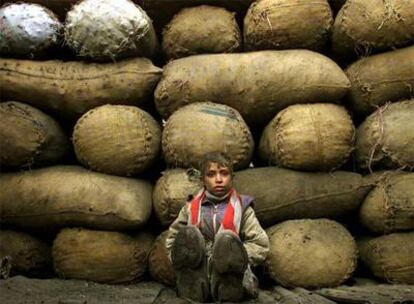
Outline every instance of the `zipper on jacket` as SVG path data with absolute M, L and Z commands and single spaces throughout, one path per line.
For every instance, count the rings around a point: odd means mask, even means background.
M 213 227 L 214 237 L 216 233 L 216 221 L 217 209 L 217 205 L 214 204 L 213 223 Z

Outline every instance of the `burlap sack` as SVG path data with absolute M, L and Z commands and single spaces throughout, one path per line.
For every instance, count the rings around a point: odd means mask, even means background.
M 38 276 L 44 274 L 52 269 L 52 258 L 50 245 L 26 233 L 9 230 L 0 230 L 0 259 L 8 259 L 10 266 L 9 273 L 1 275 L 5 278 L 9 275 L 15 275 L 20 274 L 32 276 Z M 5 269 L 1 269 L 2 273 Z
M 366 56 L 373 52 L 388 50 L 410 45 L 414 42 L 414 16 L 412 13 L 414 10 L 414 1 L 389 0 L 385 1 L 381 0 L 348 0 L 343 6 L 336 17 L 332 32 L 332 47 L 333 51 L 338 57 L 347 58 L 353 58 L 357 55 L 362 56 Z
M 207 53 L 230 53 L 240 51 L 242 47 L 242 39 L 239 27 L 235 19 L 235 14 L 228 11 L 223 8 L 203 5 L 196 7 L 186 8 L 180 11 L 163 30 L 163 35 L 162 48 L 167 59 L 175 59 L 192 55 Z
M 188 200 L 190 196 L 195 194 L 202 186 L 202 184 L 199 176 L 193 174 L 194 170 L 178 169 L 171 169 L 163 172 L 162 175 L 155 184 L 153 194 L 153 209 L 157 217 L 163 226 L 168 226 L 178 217 L 179 212 Z
M 364 169 L 371 169 L 376 167 L 389 168 L 401 168 L 410 169 L 414 168 L 414 121 L 412 118 L 414 114 L 414 99 L 389 104 L 382 107 L 372 114 L 358 127 L 356 135 L 356 159 L 359 166 Z
M 81 0 L 75 4 L 67 14 L 65 21 L 65 42 L 78 56 L 98 60 L 112 61 L 127 57 L 153 57 L 157 51 L 158 45 L 157 37 L 151 20 L 143 9 L 129 0 Z
M 50 165 L 59 161 L 67 152 L 69 147 L 69 143 L 67 138 L 59 124 L 51 117 L 31 106 L 18 102 L 10 102 L 0 103 L 0 166 L 11 168 L 30 168 L 38 166 Z
M 109 230 L 135 229 L 144 225 L 150 216 L 152 205 L 152 186 L 146 181 L 95 173 L 76 166 L 56 166 L 43 169 L 33 170 L 21 173 L 0 174 L 0 219 L 2 223 L 14 225 L 20 227 L 43 229 L 72 226 L 81 226 Z
M 144 8 L 147 13 L 151 16 L 154 21 L 154 23 L 158 29 L 162 29 L 173 17 L 177 13 L 184 8 L 197 6 L 204 5 L 208 5 L 222 7 L 226 8 L 227 10 L 236 12 L 238 17 L 244 16 L 247 10 L 250 5 L 255 0 L 178 0 L 150 0 L 152 1 L 144 0 L 133 0 L 137 3 Z
M 54 269 L 61 278 L 89 280 L 94 282 L 116 284 L 142 280 L 148 264 L 148 256 L 150 248 L 153 242 L 153 237 L 146 233 L 139 233 L 135 236 L 131 236 L 118 232 L 98 231 L 75 228 L 74 229 L 64 228 L 57 236 L 53 244 L 53 255 Z
M 324 217 L 335 218 L 349 213 L 355 210 L 359 207 L 366 195 L 373 186 L 366 183 L 359 174 L 342 171 L 338 171 L 331 173 L 307 173 L 273 167 L 265 167 L 240 171 L 235 173 L 234 184 L 239 193 L 253 196 L 256 215 L 263 226 L 267 227 L 288 219 L 309 218 L 319 218 Z
M 154 89 L 161 75 L 162 70 L 154 66 L 149 59 L 141 58 L 135 58 L 112 63 L 105 63 L 65 62 L 56 60 L 46 61 L 16 60 L 0 58 L 0 89 L 2 100 L 18 100 L 32 105 L 40 109 L 57 114 L 60 117 L 73 120 L 78 118 L 90 109 L 105 104 L 120 104 L 140 106 L 144 106 L 151 100 Z
M 1 30 L 0 33 L 0 55 L 34 58 L 39 56 L 46 55 L 61 42 L 61 31 L 63 27 L 55 14 L 51 11 L 37 4 L 19 3 L 10 3 L 0 7 Z
M 406 233 L 395 233 L 374 238 L 369 238 L 358 241 L 358 246 L 361 260 L 368 266 L 373 274 L 377 277 L 385 280 L 391 283 L 414 284 L 414 260 L 413 256 L 414 248 L 414 232 L 408 232 Z
M 406 48 L 388 52 L 364 58 L 357 61 L 349 66 L 345 71 L 351 82 L 351 89 L 347 97 L 348 102 L 354 114 L 355 115 L 363 118 L 376 110 L 381 106 L 388 102 L 393 102 L 413 97 L 414 77 L 414 45 Z
M 162 136 L 162 148 L 165 160 L 171 166 L 187 168 L 190 167 L 197 167 L 205 153 L 210 152 L 219 151 L 227 154 L 232 160 L 235 169 L 246 168 L 249 164 L 253 153 L 254 145 L 252 136 L 248 127 L 239 113 L 234 109 L 225 105 L 203 102 L 188 105 L 174 113 L 167 121 L 164 128 Z
M 329 33 L 334 21 L 330 6 L 327 0 L 316 1 L 300 0 L 260 0 L 253 3 L 250 7 L 244 19 L 244 40 L 245 50 L 282 49 L 309 49 L 317 51 L 324 49 L 328 41 Z
M 351 118 L 344 107 L 332 104 L 308 104 L 306 105 L 292 105 L 281 111 L 276 116 L 265 129 L 262 135 L 259 147 L 259 154 L 264 161 L 269 164 L 275 164 L 283 167 L 300 170 L 311 171 L 331 171 L 339 167 L 347 161 L 353 148 L 354 136 L 355 130 Z
M 362 204 L 360 210 L 360 220 L 363 225 L 373 232 L 382 233 L 389 233 L 406 230 L 414 230 L 414 173 L 410 173 L 402 174 L 390 175 L 382 180 L 377 185 L 368 195 Z
M 76 155 L 78 159 L 83 165 L 96 171 L 114 175 L 129 176 L 144 172 L 151 166 L 161 150 L 161 129 L 157 121 L 148 113 L 136 107 L 131 106 L 113 105 L 106 105 L 93 109 L 84 114 L 78 121 L 75 126 L 72 138 Z
M 151 276 L 154 280 L 163 284 L 171 286 L 175 286 L 175 275 L 173 267 L 168 255 L 167 249 L 165 247 L 165 242 L 168 232 L 169 231 L 165 231 L 158 236 L 153 245 L 149 254 L 149 272 Z
M 336 287 L 351 276 L 357 265 L 357 246 L 352 236 L 343 226 L 336 222 L 326 219 L 311 220 L 306 219 L 304 220 L 292 220 L 281 223 L 268 229 L 267 231 L 270 241 L 270 252 L 267 261 L 270 276 L 276 281 L 284 286 L 293 287 L 313 288 L 328 287 Z
M 263 127 L 275 116 L 277 112 L 290 105 L 300 103 L 333 102 L 339 102 L 349 89 L 350 85 L 349 81 L 340 67 L 330 59 L 320 54 L 306 50 L 285 50 L 283 51 L 267 51 L 238 54 L 219 54 L 192 56 L 172 61 L 164 67 L 163 76 L 155 91 L 155 102 L 158 110 L 162 116 L 167 117 L 186 104 L 203 101 L 209 101 L 228 105 L 239 111 L 242 116 L 251 127 L 255 125 Z

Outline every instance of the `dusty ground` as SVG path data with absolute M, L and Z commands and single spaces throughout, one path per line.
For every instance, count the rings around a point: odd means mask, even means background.
M 133 285 L 106 285 L 83 281 L 54 279 L 31 279 L 21 276 L 17 276 L 8 279 L 0 281 L 0 304 L 27 304 L 31 303 L 48 304 L 150 304 L 184 304 L 192 302 L 177 298 L 174 290 L 163 285 L 153 282 L 144 282 Z M 242 302 L 248 304 L 277 303 L 270 292 L 265 291 L 261 291 L 258 300 Z
M 143 282 L 131 285 L 108 285 L 76 280 L 46 279 L 31 279 L 21 276 L 17 276 L 4 280 L 0 280 L 0 304 L 7 304 L 83 304 L 186 304 L 194 302 L 177 297 L 174 290 L 155 282 Z M 353 286 L 344 285 L 334 288 L 324 288 L 313 291 L 306 290 L 302 288 L 286 289 L 280 286 L 276 286 L 270 290 L 260 290 L 259 299 L 241 302 L 245 304 L 333 304 L 341 303 L 376 304 L 414 304 L 414 285 L 392 284 L 383 284 L 367 279 L 358 279 Z

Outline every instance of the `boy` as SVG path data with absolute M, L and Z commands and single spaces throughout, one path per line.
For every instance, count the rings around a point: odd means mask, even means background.
M 206 154 L 200 165 L 202 179 L 204 186 L 181 210 L 176 220 L 171 224 L 166 242 L 166 246 L 170 253 L 170 257 L 176 274 L 178 294 L 183 297 L 200 302 L 205 302 L 211 294 L 215 301 L 230 301 L 237 302 L 242 300 L 246 294 L 251 297 L 257 297 L 257 280 L 251 270 L 250 266 L 256 266 L 265 262 L 269 249 L 269 241 L 268 237 L 258 221 L 251 205 L 253 200 L 251 197 L 238 194 L 232 186 L 233 177 L 232 162 L 223 154 L 215 152 Z

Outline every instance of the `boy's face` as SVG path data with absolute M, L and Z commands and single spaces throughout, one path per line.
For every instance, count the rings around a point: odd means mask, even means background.
M 207 171 L 203 177 L 203 181 L 204 185 L 208 191 L 214 195 L 219 196 L 223 196 L 229 191 L 232 186 L 232 176 L 230 170 L 226 167 L 213 162 L 209 163 Z

